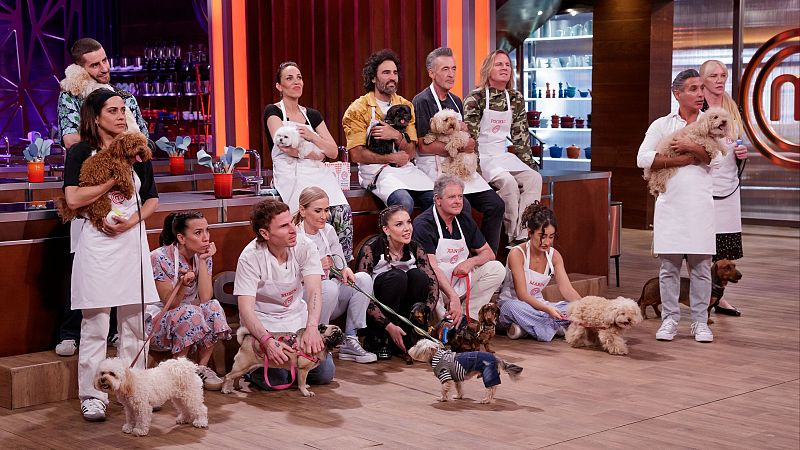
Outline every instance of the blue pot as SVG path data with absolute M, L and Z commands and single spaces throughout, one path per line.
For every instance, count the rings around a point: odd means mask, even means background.
M 587 159 L 591 159 L 591 147 L 586 147 L 585 149 L 584 147 L 584 152 L 586 160 Z
M 554 146 L 549 147 L 549 151 L 550 157 L 555 158 L 561 158 L 563 153 L 563 148 L 556 145 L 552 145 Z

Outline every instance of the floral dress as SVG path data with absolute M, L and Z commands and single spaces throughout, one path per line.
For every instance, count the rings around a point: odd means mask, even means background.
M 192 346 L 205 347 L 213 346 L 220 339 L 226 340 L 230 338 L 231 331 L 220 303 L 215 298 L 201 304 L 198 299 L 198 283 L 196 279 L 193 285 L 184 289 L 178 306 L 167 311 L 156 324 L 152 321 L 164 307 L 163 302 L 149 306 L 147 322 L 148 333 L 153 333 L 151 347 L 159 351 L 170 351 L 174 354 Z M 178 254 L 178 271 L 191 269 L 188 264 L 173 245 L 159 247 L 151 253 L 154 280 L 174 282 L 176 270 L 175 265 L 175 255 Z M 205 264 L 209 275 L 212 275 L 212 259 L 208 258 Z M 195 266 L 199 269 L 200 259 L 195 255 Z

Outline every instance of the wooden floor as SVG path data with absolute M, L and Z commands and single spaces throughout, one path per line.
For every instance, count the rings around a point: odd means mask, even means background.
M 746 258 L 739 265 L 745 278 L 725 294 L 744 314 L 740 317 L 717 317 L 714 344 L 698 344 L 690 336 L 687 308 L 675 342 L 657 342 L 653 336 L 660 322 L 650 319 L 629 334 L 630 356 L 613 357 L 596 350 L 570 349 L 563 340 L 547 343 L 496 338 L 499 354 L 526 369 L 517 384 L 504 378 L 494 406 L 480 405 L 483 387 L 479 380 L 468 381 L 465 400 L 441 404 L 435 400 L 440 384 L 424 365 L 405 366 L 401 361 L 363 365 L 337 361 L 337 379 L 332 385 L 313 388 L 317 397 L 302 399 L 297 390 L 268 393 L 207 394 L 211 428 L 204 430 L 174 425 L 174 411 L 170 405 L 156 414 L 150 436 L 138 439 L 121 433 L 122 410 L 112 402 L 106 423 L 87 423 L 80 418 L 78 400 L 13 411 L 0 410 L 0 448 L 97 448 L 101 447 L 288 448 L 350 449 L 377 446 L 388 448 L 749 448 L 800 448 L 800 233 L 795 229 L 747 227 L 744 238 Z M 623 233 L 622 288 L 611 287 L 610 294 L 638 298 L 642 282 L 657 274 L 658 261 L 649 256 L 650 233 L 625 229 Z

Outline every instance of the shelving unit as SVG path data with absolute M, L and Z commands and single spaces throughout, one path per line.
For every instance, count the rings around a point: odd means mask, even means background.
M 578 91 L 590 91 L 592 86 L 592 71 L 593 13 L 583 13 L 575 15 L 566 14 L 554 16 L 525 40 L 521 47 L 523 65 L 518 72 L 522 74 L 522 90 L 528 111 L 540 111 L 540 123 L 547 121 L 548 127 L 530 127 L 537 137 L 546 143 L 543 152 L 544 165 L 548 168 L 570 170 L 591 170 L 591 160 L 585 157 L 584 149 L 591 146 L 591 124 L 592 96 L 581 97 Z M 586 120 L 586 128 L 551 128 L 551 118 L 554 114 L 560 116 L 571 116 Z M 566 154 L 566 146 L 576 145 L 582 149 L 578 159 L 569 159 Z M 549 156 L 549 149 L 553 144 L 563 148 L 563 158 L 553 158 Z M 572 86 L 577 89 L 573 97 L 567 97 L 567 86 Z M 551 97 L 546 97 L 547 82 L 551 91 Z M 559 83 L 561 83 L 561 94 L 559 97 Z

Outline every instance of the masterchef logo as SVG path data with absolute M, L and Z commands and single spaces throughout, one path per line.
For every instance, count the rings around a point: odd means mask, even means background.
M 784 63 L 791 56 L 800 53 L 800 44 L 797 39 L 800 35 L 800 27 L 779 33 L 769 40 L 756 51 L 744 71 L 740 89 L 740 94 L 744 115 L 744 126 L 754 146 L 773 163 L 782 167 L 793 169 L 800 169 L 800 143 L 790 141 L 786 133 L 790 133 L 797 139 L 797 124 L 800 120 L 800 77 L 794 73 L 784 73 L 773 77 L 769 76 Z M 788 123 L 781 123 L 781 106 L 788 102 L 793 111 Z M 769 95 L 769 112 L 768 116 L 765 106 L 765 95 Z M 796 67 L 796 61 L 792 61 L 791 67 Z M 785 89 L 781 90 L 786 84 L 790 85 Z M 778 50 L 767 57 L 774 49 Z
M 109 193 L 109 197 L 112 203 L 120 205 L 124 203 L 126 199 L 120 191 L 114 191 Z

